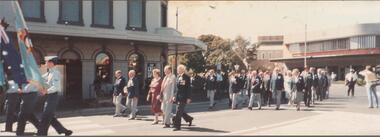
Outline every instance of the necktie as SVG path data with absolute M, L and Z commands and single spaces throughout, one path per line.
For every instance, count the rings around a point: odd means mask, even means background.
M 168 76 L 165 76 L 162 84 L 161 92 L 165 89 L 166 85 L 167 79 Z

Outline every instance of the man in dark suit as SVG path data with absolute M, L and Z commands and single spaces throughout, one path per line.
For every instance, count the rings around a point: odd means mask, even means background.
M 312 94 L 313 77 L 312 73 L 308 71 L 308 68 L 305 68 L 304 74 L 303 78 L 304 76 L 305 83 L 305 87 L 304 102 L 306 107 L 310 107 L 310 104 L 312 96 L 311 94 Z
M 185 74 L 186 67 L 183 65 L 179 65 L 177 69 L 178 74 L 177 79 L 177 84 L 176 88 L 177 88 L 175 92 L 175 96 L 173 97 L 173 101 L 178 104 L 175 118 L 173 122 L 174 124 L 174 130 L 172 131 L 177 131 L 181 129 L 181 120 L 182 116 L 184 118 L 186 122 L 189 122 L 189 126 L 191 126 L 193 118 L 190 116 L 185 112 L 185 107 L 187 103 L 188 105 L 191 101 L 190 96 L 191 98 L 190 82 L 190 78 L 189 76 Z
M 325 89 L 326 88 L 328 83 L 327 84 L 327 80 L 325 76 L 322 75 L 323 71 L 322 69 L 318 69 L 317 72 L 318 72 L 317 77 L 318 75 L 318 83 L 317 96 L 317 100 L 322 101 L 323 99 L 323 93 Z
M 127 99 L 126 104 L 128 109 L 129 108 L 131 112 L 129 120 L 134 120 L 136 117 L 137 108 L 139 93 L 139 89 L 140 89 L 139 85 L 139 80 L 136 76 L 136 72 L 134 70 L 130 70 L 128 74 L 129 78 L 129 79 L 126 86 L 126 90 L 123 92 L 127 94 Z
M 312 79 L 312 86 L 311 90 L 312 88 L 311 99 L 311 104 L 314 105 L 315 100 L 317 96 L 317 93 L 319 85 L 318 82 L 319 82 L 318 75 L 316 71 L 316 68 L 315 67 L 311 67 L 310 70 L 312 77 L 313 81 Z
M 277 68 L 275 68 L 270 81 L 271 81 L 271 85 L 270 87 L 276 101 L 276 110 L 279 110 L 281 102 L 281 94 L 283 90 L 284 92 L 284 78 L 282 74 L 280 73 L 280 69 L 276 67 Z
M 207 94 L 207 98 L 209 98 L 210 102 L 209 108 L 207 109 L 212 110 L 215 105 L 214 99 L 217 88 L 217 78 L 213 69 L 212 68 L 209 72 L 209 74 L 206 79 L 206 83 L 205 87 L 206 85 Z
M 251 79 L 249 81 L 248 89 L 250 93 L 250 99 L 248 109 L 252 110 L 253 103 L 256 102 L 260 111 L 261 107 L 261 94 L 262 90 L 261 89 L 262 81 L 261 77 L 257 75 L 257 71 L 253 70 L 251 74 Z
M 114 104 L 116 108 L 115 107 L 115 112 L 114 117 L 118 117 L 122 116 L 122 112 L 124 112 L 126 108 L 121 102 L 121 101 L 123 97 L 123 89 L 126 84 L 125 85 L 126 81 L 125 79 L 122 75 L 122 74 L 121 70 L 117 70 L 116 72 L 115 70 L 115 81 L 113 89 L 113 104 Z

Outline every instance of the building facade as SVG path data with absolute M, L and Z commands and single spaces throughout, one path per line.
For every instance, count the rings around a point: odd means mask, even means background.
M 332 72 L 337 73 L 337 80 L 343 80 L 346 73 L 352 68 L 356 70 L 363 70 L 365 65 L 370 65 L 375 66 L 380 64 L 380 23 L 374 23 L 370 24 L 361 24 L 328 30 L 314 32 L 310 32 L 307 34 L 306 53 L 306 60 L 307 66 L 312 67 L 325 68 Z M 272 59 L 273 62 L 283 62 L 290 68 L 304 68 L 305 48 L 305 36 L 301 34 L 299 35 L 293 35 L 285 36 L 285 45 L 284 58 L 276 59 Z
M 257 43 L 258 47 L 256 50 L 256 54 L 257 60 L 253 61 L 253 69 L 272 69 L 276 66 L 281 66 L 282 63 L 269 62 L 272 59 L 282 58 L 283 56 L 284 47 L 283 44 L 283 36 L 258 36 L 257 39 Z
M 168 5 L 167 1 L 133 0 L 118 1 L 114 0 L 19 0 L 20 6 L 23 12 L 33 42 L 35 58 L 41 66 L 41 70 L 45 72 L 43 57 L 49 55 L 54 55 L 58 56 L 60 60 L 59 67 L 62 71 L 64 84 L 62 95 L 67 99 L 81 100 L 94 98 L 95 94 L 94 90 L 99 89 L 108 93 L 112 90 L 113 74 L 114 70 L 122 70 L 126 77 L 128 71 L 132 69 L 136 70 L 138 75 L 142 82 L 149 77 L 152 69 L 157 68 L 162 70 L 167 63 L 167 55 L 205 49 L 205 44 L 191 37 L 185 37 L 179 32 L 174 29 L 167 27 L 167 15 Z M 15 38 L 14 17 L 12 6 L 13 1 L 0 1 L 0 16 L 5 18 L 10 24 L 8 31 L 12 32 L 13 38 Z

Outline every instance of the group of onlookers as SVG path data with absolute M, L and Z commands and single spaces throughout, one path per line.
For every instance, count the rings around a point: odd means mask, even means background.
M 350 92 L 352 97 L 354 96 L 355 86 L 356 85 L 359 78 L 359 75 L 363 77 L 366 84 L 365 85 L 367 92 L 368 100 L 369 104 L 368 107 L 370 108 L 374 108 L 374 107 L 378 108 L 379 106 L 378 98 L 376 88 L 377 85 L 379 85 L 379 80 L 376 76 L 376 75 L 372 69 L 372 67 L 368 65 L 365 68 L 363 71 L 357 72 L 353 69 L 350 69 L 350 71 L 345 77 L 345 85 L 348 87 L 347 92 L 347 96 L 350 96 Z

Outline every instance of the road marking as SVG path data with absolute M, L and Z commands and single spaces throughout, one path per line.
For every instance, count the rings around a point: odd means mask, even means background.
M 248 129 L 240 130 L 228 133 L 218 134 L 223 136 L 234 135 L 239 134 L 247 132 L 249 132 L 261 129 L 271 128 L 284 125 L 291 124 L 297 122 L 307 120 L 312 118 L 310 117 L 314 117 L 312 116 L 308 116 L 308 117 L 292 120 L 279 123 L 268 125 L 260 127 L 255 127 Z

